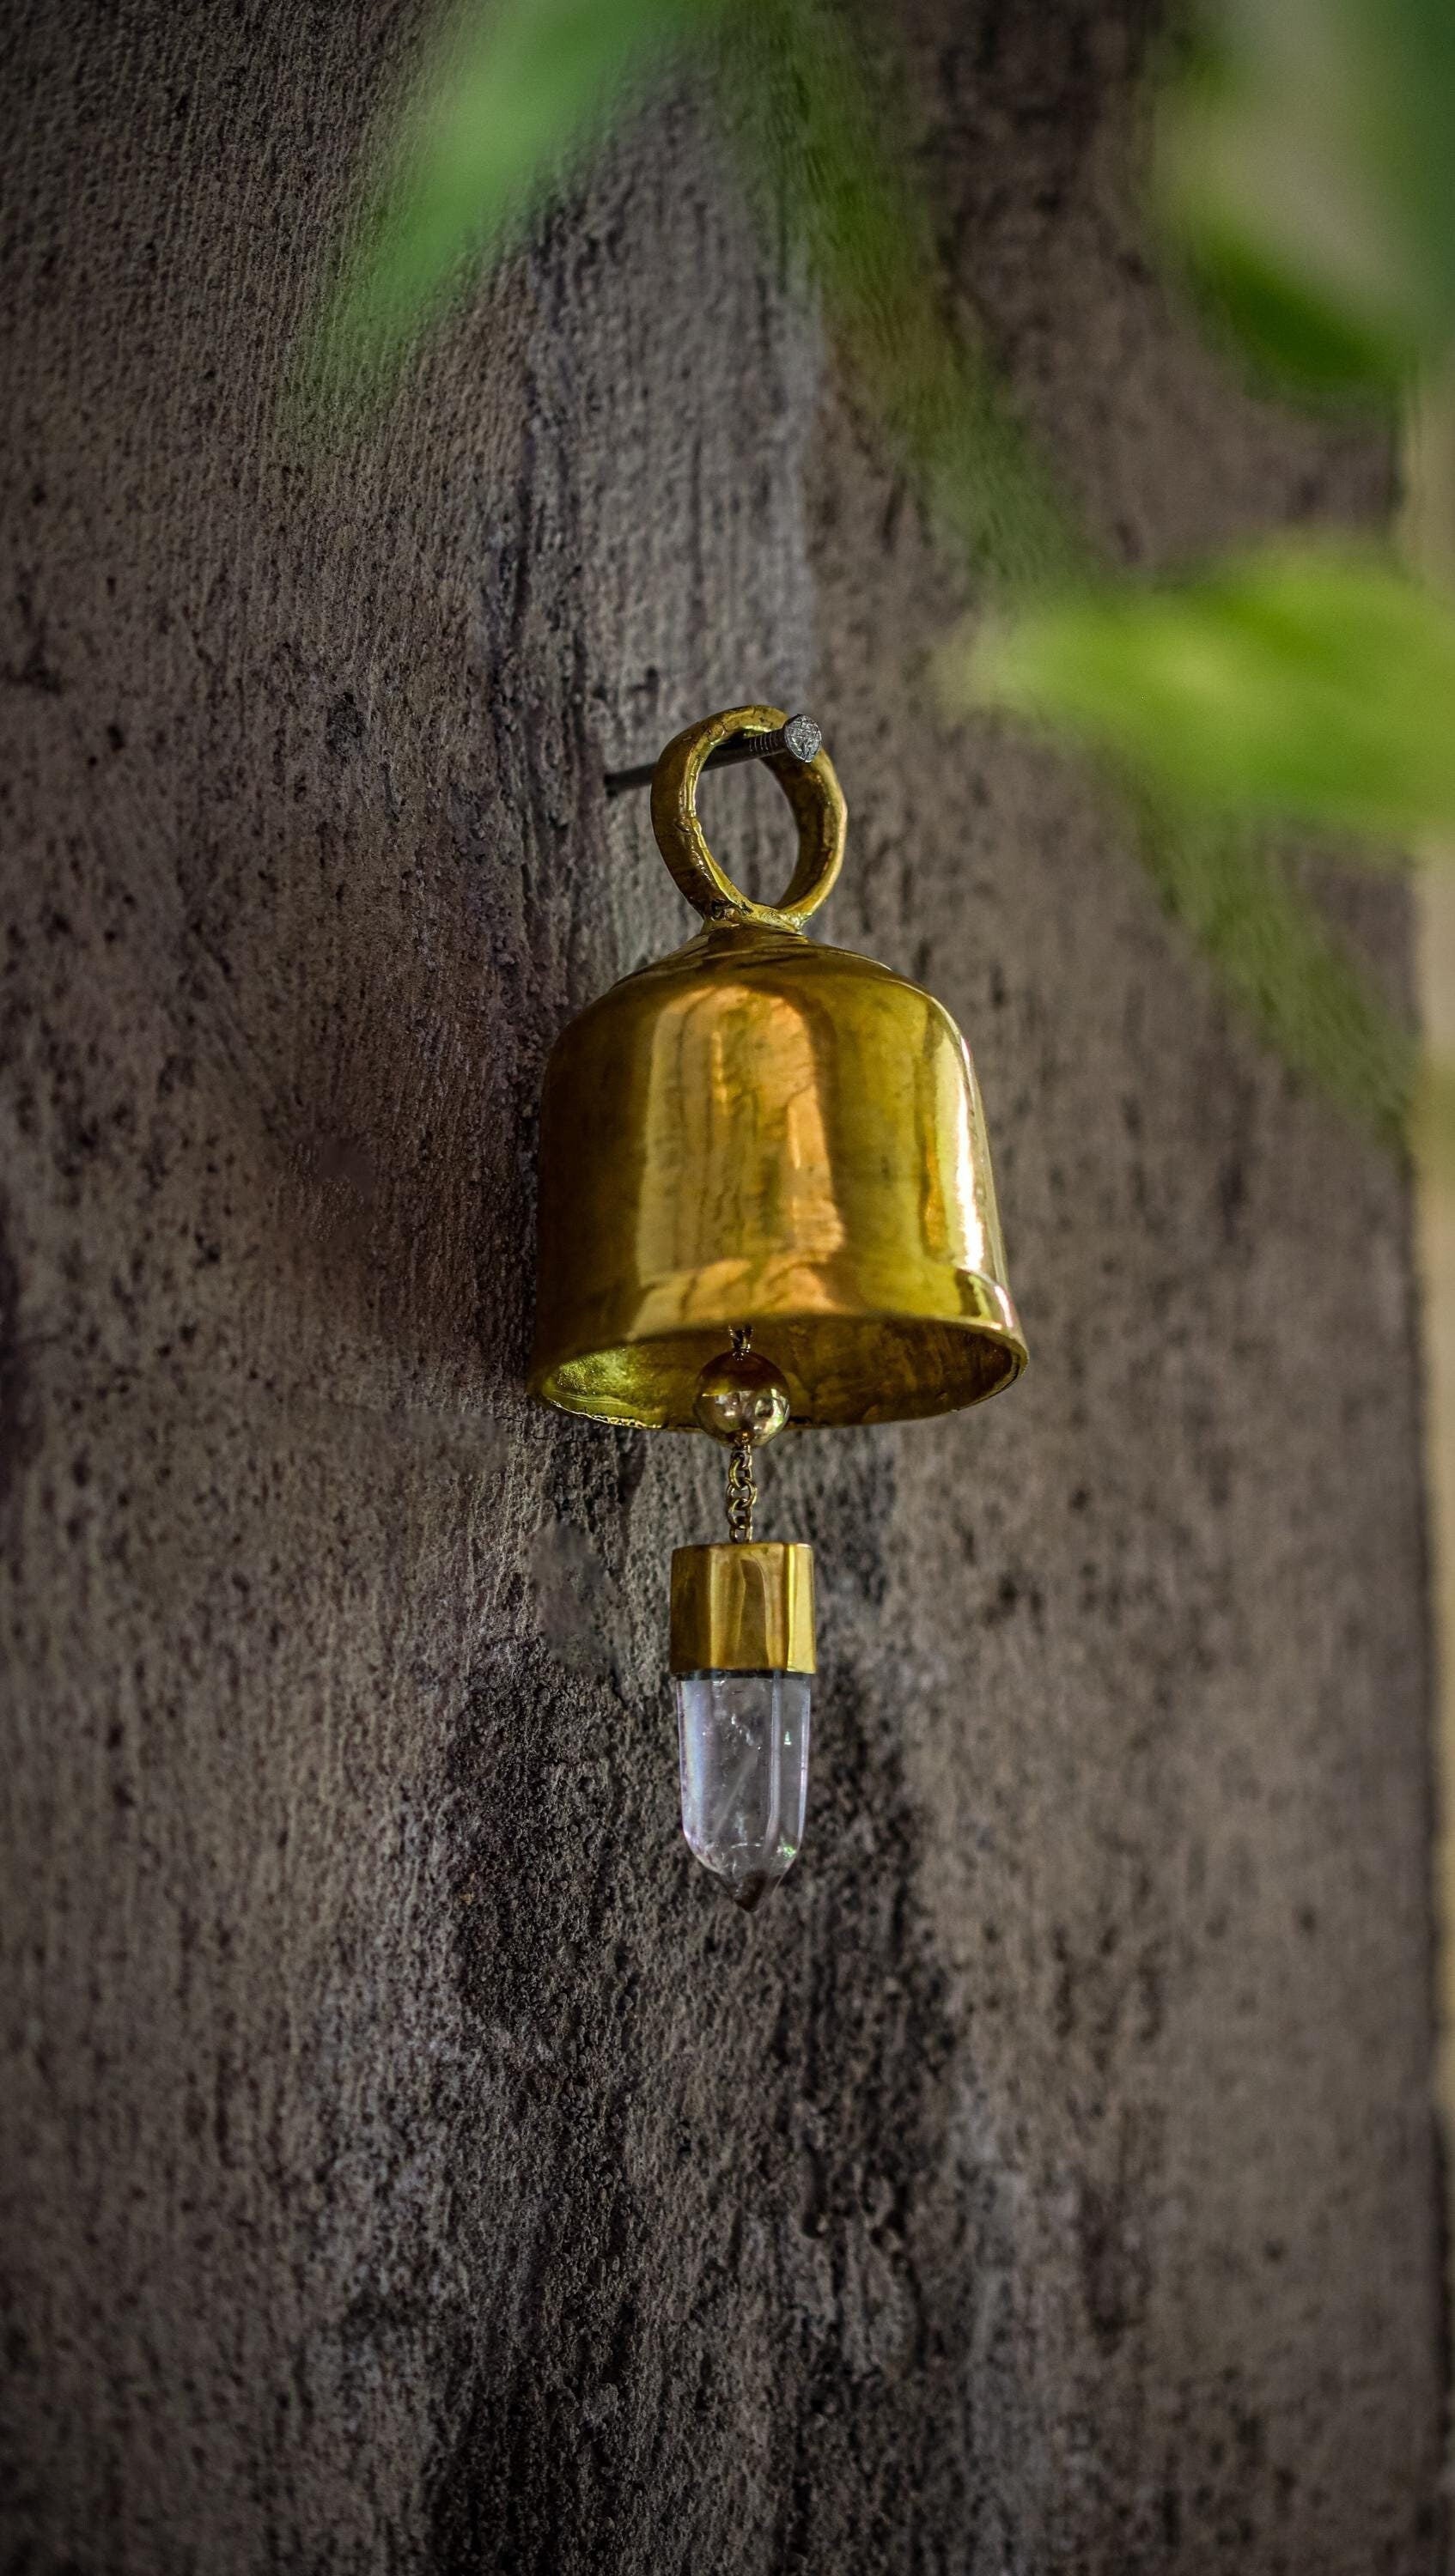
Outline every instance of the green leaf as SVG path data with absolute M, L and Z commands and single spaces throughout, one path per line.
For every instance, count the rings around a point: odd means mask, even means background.
M 509 243 L 559 177 L 562 163 L 595 141 L 620 109 L 632 78 L 661 59 L 694 23 L 712 16 L 720 0 L 482 0 L 450 11 L 427 57 L 391 174 L 357 224 L 355 241 L 315 349 L 315 373 L 335 388 L 348 388 L 390 366 L 475 260 Z
M 1417 334 L 1393 332 L 1385 315 L 1359 310 L 1352 299 L 1321 291 L 1290 264 L 1282 265 L 1250 227 L 1241 231 L 1222 222 L 1219 209 L 1206 209 L 1187 261 L 1189 279 L 1213 337 L 1236 339 L 1274 389 L 1294 398 L 1341 398 L 1355 395 L 1384 405 L 1392 400 L 1417 361 Z
M 1455 335 L 1455 13 L 1444 0 L 1222 0 L 1205 18 L 1205 39 L 1183 78 L 1169 85 L 1160 121 L 1157 191 L 1198 287 L 1261 361 L 1306 391 L 1388 391 L 1422 362 L 1442 357 Z
M 946 663 L 950 690 L 960 702 L 995 702 L 1055 723 L 1120 757 L 1142 778 L 1188 805 L 1296 818 L 1379 835 L 1408 836 L 1455 823 L 1455 613 L 1378 555 L 1279 546 L 1226 562 L 1194 580 L 1155 589 L 1105 586 L 1035 610 L 956 647 Z

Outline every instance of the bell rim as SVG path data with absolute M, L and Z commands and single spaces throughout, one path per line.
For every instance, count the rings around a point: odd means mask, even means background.
M 695 1317 L 661 1331 L 605 1341 L 586 1335 L 577 1347 L 536 1356 L 526 1382 L 534 1400 L 578 1418 L 644 1430 L 701 1432 L 692 1412 L 692 1389 L 698 1369 L 752 1309 L 747 1301 L 729 1317 Z M 1011 1320 L 997 1323 L 986 1316 L 896 1306 L 814 1307 L 752 1313 L 766 1351 L 795 1333 L 842 1325 L 906 1339 L 940 1337 L 990 1346 L 1002 1356 L 1005 1369 L 990 1383 L 966 1390 L 920 1381 L 910 1402 L 899 1399 L 882 1406 L 858 1391 L 841 1411 L 822 1411 L 814 1402 L 793 1404 L 787 1430 L 828 1430 L 941 1418 L 986 1402 L 1014 1386 L 1029 1364 L 1029 1352 L 1005 1290 L 981 1274 L 951 1273 L 961 1291 L 971 1289 L 1008 1312 Z M 629 1368 L 632 1355 L 671 1344 L 682 1346 L 677 1375 L 683 1392 L 679 1406 L 645 1405 L 629 1394 L 617 1400 L 596 1387 L 562 1385 L 563 1373 L 617 1360 Z

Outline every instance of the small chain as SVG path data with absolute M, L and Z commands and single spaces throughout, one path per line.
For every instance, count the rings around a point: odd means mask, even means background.
M 737 1360 L 749 1356 L 752 1341 L 753 1327 L 750 1322 L 747 1326 L 730 1328 L 732 1356 Z
M 753 1534 L 753 1514 L 757 1499 L 757 1491 L 753 1475 L 753 1443 L 750 1435 L 742 1434 L 733 1444 L 727 1472 L 726 1506 L 730 1540 L 734 1543 L 751 1543 Z

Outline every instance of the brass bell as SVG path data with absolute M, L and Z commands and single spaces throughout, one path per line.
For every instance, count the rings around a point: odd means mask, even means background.
M 752 1542 L 753 1450 L 786 1420 L 799 1429 L 920 1418 L 973 1404 L 1011 1384 L 1027 1356 L 1010 1296 L 978 1088 L 962 1034 L 938 1001 L 872 960 L 804 936 L 842 865 L 847 807 L 827 753 L 796 758 L 779 709 L 749 705 L 694 723 L 665 747 L 652 775 L 651 813 L 663 859 L 704 925 L 685 947 L 619 982 L 565 1028 L 548 1061 L 541 1125 L 538 1300 L 531 1391 L 566 1411 L 651 1429 L 711 1429 L 730 1446 L 728 1543 L 679 1551 L 673 1565 L 673 1661 L 683 1733 L 684 1820 L 692 1846 L 746 1903 L 790 1866 L 801 1835 L 813 1650 L 810 1550 Z M 709 758 L 757 743 L 795 813 L 800 843 L 792 880 L 777 906 L 748 901 L 710 852 L 696 810 L 697 783 Z M 713 1740 L 705 1788 L 699 1719 Z

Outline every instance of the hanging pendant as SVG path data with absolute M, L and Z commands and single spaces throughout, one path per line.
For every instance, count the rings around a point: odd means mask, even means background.
M 727 1446 L 727 1542 L 678 1548 L 672 1559 L 670 1664 L 677 1702 L 683 1831 L 691 1850 L 746 1911 L 791 1867 L 801 1845 L 807 1792 L 812 1681 L 815 1668 L 812 1551 L 806 1544 L 755 1541 L 755 1447 L 781 1432 L 789 1418 L 789 1390 L 782 1373 L 752 1349 L 752 1327 L 735 1329 L 731 1348 L 710 1362 L 699 1377 L 695 1411 L 701 1427 Z

